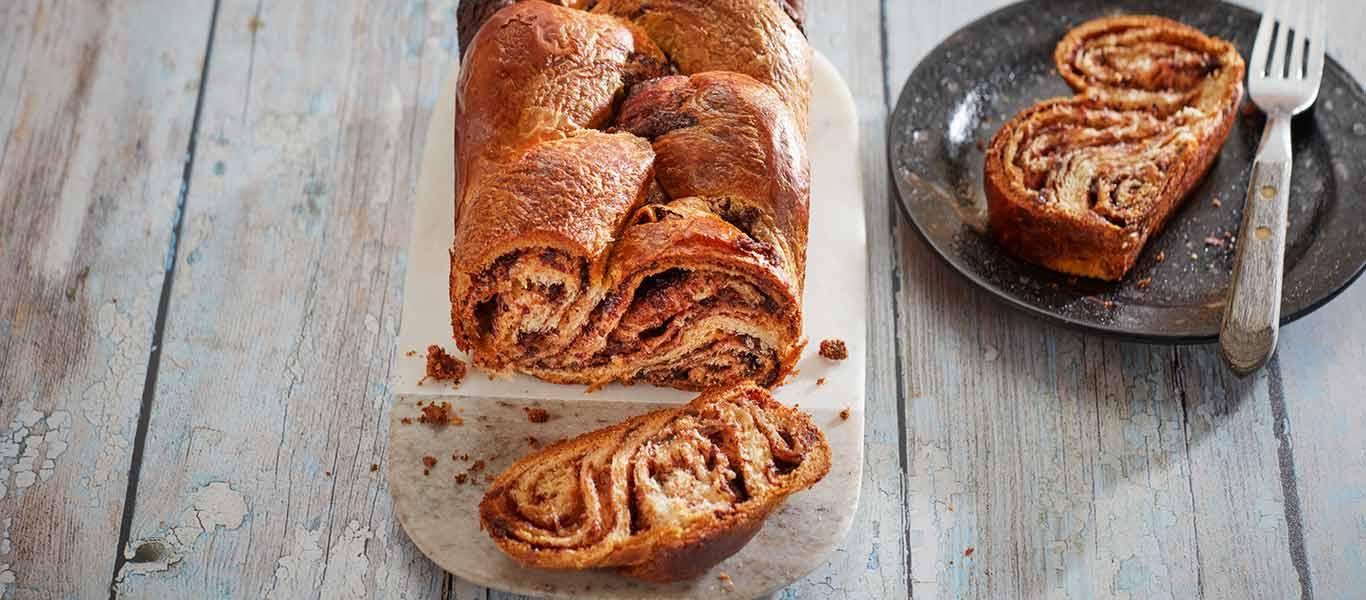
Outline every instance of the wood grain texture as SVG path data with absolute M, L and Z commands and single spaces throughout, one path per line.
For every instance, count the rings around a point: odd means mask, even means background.
M 1348 598 L 1366 591 L 1366 482 L 1366 442 L 1362 442 L 1366 424 L 1366 402 L 1361 402 L 1366 385 L 1366 336 L 1366 284 L 1357 284 L 1331 305 L 1282 331 L 1281 349 L 1272 372 L 1282 386 L 1281 411 L 1272 411 L 1281 426 L 1273 427 L 1281 453 L 1294 467 L 1294 482 L 1300 505 L 1303 554 L 1304 568 L 1316 598 Z
M 1351 598 L 1366 594 L 1366 440 L 1366 338 L 1366 283 L 1357 282 L 1329 305 L 1282 330 L 1277 354 L 1270 370 L 1273 432 L 1282 473 L 1283 488 L 1298 499 L 1298 510 L 1287 526 L 1300 532 L 1288 545 L 1303 590 L 1310 590 L 1316 598 Z M 1358 82 L 1366 80 L 1366 44 L 1362 44 L 1359 32 L 1366 31 L 1366 11 L 1333 1 L 1328 36 L 1328 54 L 1342 63 Z M 1342 96 L 1340 90 L 1322 89 L 1319 102 L 1331 102 Z
M 392 363 L 416 173 L 425 128 L 442 80 L 454 65 L 455 3 L 261 2 L 231 0 L 221 2 L 176 273 L 171 295 L 160 372 L 128 552 L 137 558 L 122 571 L 116 590 L 124 597 L 360 598 L 436 597 L 443 591 L 443 574 L 411 546 L 392 513 L 385 479 L 370 466 L 385 462 L 389 369 Z
M 62 3 L 17 0 L 0 3 L 0 423 L 5 428 L 0 435 L 0 597 L 102 597 L 111 579 L 147 363 L 192 120 L 209 13 L 203 4 L 174 1 Z

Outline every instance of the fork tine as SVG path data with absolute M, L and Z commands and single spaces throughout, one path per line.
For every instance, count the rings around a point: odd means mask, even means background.
M 1303 67 L 1304 63 L 1305 49 L 1309 28 L 1308 24 L 1310 13 L 1315 12 L 1319 2 L 1315 0 L 1306 0 L 1311 5 L 1308 10 L 1295 10 L 1291 18 L 1294 35 L 1290 48 L 1291 53 L 1286 74 L 1287 78 L 1294 80 L 1301 79 L 1305 72 Z
M 1254 78 L 1261 78 L 1265 76 L 1270 43 L 1275 20 L 1274 5 L 1278 0 L 1266 0 L 1263 13 L 1250 57 L 1251 67 L 1250 71 Z
M 1327 35 L 1326 10 L 1323 2 L 1315 2 L 1313 9 L 1312 25 L 1310 27 L 1310 43 L 1308 68 L 1305 77 L 1316 89 L 1320 84 L 1325 58 Z
M 1279 25 L 1271 53 L 1270 71 L 1268 77 L 1272 79 L 1280 79 L 1284 77 L 1286 50 L 1290 33 L 1290 22 L 1284 17 L 1285 13 L 1278 11 L 1275 15 Z M 1277 9 L 1281 8 L 1281 3 L 1277 1 Z

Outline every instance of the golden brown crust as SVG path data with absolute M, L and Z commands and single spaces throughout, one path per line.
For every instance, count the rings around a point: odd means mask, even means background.
M 457 218 L 450 279 L 453 330 L 458 347 L 471 352 L 474 365 L 494 371 L 519 371 L 562 383 L 646 382 L 695 390 L 747 380 L 774 386 L 792 366 L 801 343 L 800 310 L 807 240 L 809 174 L 800 121 L 793 113 L 788 88 L 800 87 L 804 112 L 807 63 L 794 60 L 809 51 L 804 44 L 767 58 L 775 70 L 802 70 L 800 82 L 760 69 L 766 80 L 724 71 L 662 77 L 679 55 L 666 56 L 645 33 L 665 37 L 705 26 L 695 19 L 725 17 L 751 24 L 730 41 L 738 48 L 765 45 L 754 52 L 773 53 L 795 25 L 775 0 L 708 2 L 673 0 L 624 12 L 626 3 L 598 2 L 591 13 L 542 0 L 513 3 L 487 16 L 488 2 L 471 6 L 462 18 L 487 20 L 471 40 L 462 71 L 457 108 Z M 582 9 L 592 2 L 566 2 Z
M 656 175 L 662 190 L 672 198 L 699 198 L 707 200 L 709 210 L 727 220 L 755 241 L 774 249 L 774 260 L 785 272 L 796 275 L 799 290 L 804 269 L 807 240 L 809 177 L 804 138 L 776 91 L 742 74 L 727 72 L 707 72 L 685 77 L 665 77 L 638 86 L 620 109 L 615 128 L 651 138 L 656 155 Z
M 767 515 L 791 494 L 814 485 L 830 470 L 830 451 L 822 434 L 805 414 L 776 402 L 763 388 L 742 385 L 729 391 L 707 393 L 683 407 L 658 411 L 545 448 L 517 462 L 495 480 L 480 505 L 481 526 L 507 554 L 525 565 L 553 569 L 618 568 L 624 575 L 662 583 L 696 576 L 740 549 L 758 531 Z
M 1147 240 L 1158 231 L 1211 165 L 1230 130 L 1242 97 L 1243 62 L 1233 45 L 1171 20 L 1146 15 L 1094 19 L 1069 32 L 1056 48 L 1055 59 L 1060 73 L 1077 92 L 1077 96 L 1044 101 L 1016 115 L 997 133 L 986 153 L 985 182 L 991 232 L 1014 255 L 1061 272 L 1116 281 L 1132 267 Z
M 712 71 L 726 71 L 744 74 L 772 87 L 791 109 L 801 129 L 805 131 L 809 99 L 811 51 L 793 14 L 799 14 L 801 5 L 777 0 L 599 0 L 593 8 L 593 12 L 617 15 L 640 26 L 671 59 L 681 73 L 690 74 Z

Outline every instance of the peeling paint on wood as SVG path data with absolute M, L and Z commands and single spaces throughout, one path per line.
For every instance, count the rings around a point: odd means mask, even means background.
M 12 0 L 0 3 L 0 428 L 0 523 L 0 597 L 107 597 L 126 491 L 132 438 L 137 420 L 170 231 L 196 97 L 181 92 L 182 82 L 198 76 L 194 61 L 204 50 L 209 18 L 208 4 L 170 1 L 75 3 Z
M 224 596 L 290 598 L 431 597 L 444 577 L 399 531 L 382 474 L 368 468 L 384 460 L 389 378 L 413 191 L 426 124 L 442 81 L 455 61 L 437 42 L 455 37 L 454 13 L 396 10 L 395 4 L 358 0 L 342 2 L 221 2 L 177 262 L 131 537 L 136 540 L 163 537 L 163 522 L 175 522 L 195 489 L 220 480 L 249 500 L 250 513 L 238 529 L 208 534 L 197 544 L 187 544 L 171 568 L 123 580 L 118 592 L 129 597 L 193 597 L 208 589 Z
M 191 493 L 187 504 L 176 523 L 162 534 L 153 538 L 131 541 L 124 557 L 130 560 L 116 577 L 116 583 L 123 583 L 130 575 L 144 575 L 160 571 L 165 571 L 194 549 L 201 537 L 214 535 L 220 530 L 235 530 L 241 526 L 248 512 L 248 505 L 245 497 L 225 482 L 212 482 Z

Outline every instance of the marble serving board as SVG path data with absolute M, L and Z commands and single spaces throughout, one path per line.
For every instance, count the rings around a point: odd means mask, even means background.
M 695 394 L 646 386 L 611 385 L 590 393 L 582 386 L 554 385 L 523 376 L 493 378 L 474 370 L 457 388 L 443 382 L 423 381 L 425 347 L 438 343 L 457 356 L 451 336 L 447 289 L 450 245 L 453 237 L 453 142 L 456 72 L 448 77 L 430 124 L 416 196 L 414 228 L 408 253 L 404 303 L 392 383 L 396 399 L 390 418 L 387 472 L 395 509 L 410 539 L 436 564 L 462 579 L 485 586 L 525 594 L 556 597 L 590 595 L 595 598 L 758 596 L 784 587 L 818 567 L 846 535 L 857 505 L 861 479 L 867 301 L 867 251 L 857 143 L 858 119 L 850 91 L 829 61 L 817 53 L 814 60 L 809 139 L 812 188 L 803 331 L 810 343 L 798 366 L 800 373 L 775 392 L 777 399 L 808 411 L 827 436 L 833 452 L 832 471 L 813 488 L 789 498 L 747 547 L 696 580 L 664 586 L 634 582 L 606 570 L 573 572 L 526 569 L 505 556 L 479 528 L 477 506 L 491 478 L 536 447 L 613 424 L 634 415 L 689 401 Z M 418 423 L 419 403 L 450 401 L 463 423 L 438 428 Z M 845 339 L 849 349 L 849 359 L 836 363 L 816 355 L 820 339 Z M 542 424 L 528 421 L 524 408 L 544 407 L 551 418 Z M 433 468 L 423 467 L 425 455 L 438 459 Z

